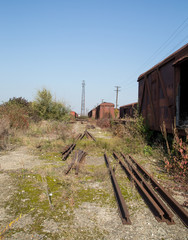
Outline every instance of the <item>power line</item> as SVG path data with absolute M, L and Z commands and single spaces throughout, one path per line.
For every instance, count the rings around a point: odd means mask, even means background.
M 156 51 L 134 72 L 136 73 L 130 74 L 132 75 L 128 78 L 130 79 L 131 77 L 131 79 L 128 83 L 127 81 L 127 85 L 131 84 L 131 83 L 136 80 L 134 80 L 132 79 L 134 75 L 136 75 L 138 71 L 139 72 L 141 68 L 146 67 L 148 64 L 149 63 L 156 58 L 156 56 L 160 54 L 168 45 L 169 47 L 170 42 L 171 42 L 185 29 L 188 25 L 188 24 L 184 25 L 187 22 L 188 18 L 188 16 L 175 30 L 170 36 Z M 188 37 L 186 36 L 187 37 L 180 42 L 182 42 Z M 173 49 L 174 49 L 178 46 L 176 45 Z M 183 25 L 183 29 L 182 27 Z

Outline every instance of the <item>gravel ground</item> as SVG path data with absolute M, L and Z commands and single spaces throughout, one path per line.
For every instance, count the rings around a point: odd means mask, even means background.
M 125 239 L 130 240 L 188 240 L 188 230 L 176 216 L 173 217 L 176 224 L 172 225 L 157 222 L 153 215 L 147 207 L 142 199 L 137 202 L 133 200 L 126 202 L 129 208 L 132 225 L 122 225 L 122 223 L 118 213 L 117 207 L 111 207 L 107 205 L 103 206 L 94 201 L 92 202 L 84 202 L 78 207 L 73 209 L 72 213 L 73 219 L 71 226 L 66 221 L 58 222 L 51 218 L 44 218 L 42 224 L 43 230 L 42 234 L 32 229 L 31 231 L 31 225 L 34 220 L 32 215 L 27 214 L 23 216 L 10 227 L 13 231 L 12 234 L 5 235 L 3 239 L 17 239 L 21 240 L 40 239 L 96 239 L 121 240 Z M 39 159 L 28 151 L 27 147 L 21 147 L 6 154 L 0 156 L 0 196 L 1 200 L 0 205 L 0 229 L 1 232 L 14 217 L 7 213 L 7 209 L 5 203 L 9 200 L 16 190 L 15 184 L 9 174 L 21 169 L 28 169 L 31 171 L 37 168 L 42 167 L 48 163 L 47 161 Z M 103 190 L 104 187 L 108 188 L 112 195 L 114 194 L 109 177 L 107 186 L 104 186 L 104 183 L 98 181 L 94 182 L 90 181 L 83 183 L 85 189 Z M 93 165 L 97 167 L 104 165 L 104 161 L 103 157 L 96 157 L 88 154 L 85 160 L 85 165 Z M 73 127 L 74 134 L 83 132 L 87 124 L 76 123 Z M 97 128 L 95 129 L 89 130 L 94 136 L 101 137 L 106 136 L 104 132 L 101 129 Z M 187 200 L 183 194 L 174 191 L 174 197 L 181 203 Z M 67 238 L 62 233 L 66 228 L 73 234 Z M 76 232 L 80 230 L 79 238 L 76 238 Z M 49 237 L 48 233 L 52 234 L 53 238 Z M 88 236 L 83 233 L 87 231 Z M 95 230 L 97 231 L 96 236 L 95 235 Z M 136 205 L 136 211 L 134 208 Z

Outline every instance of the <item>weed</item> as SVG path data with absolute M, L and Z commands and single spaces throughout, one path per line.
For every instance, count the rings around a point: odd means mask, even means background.
M 167 171 L 168 172 L 173 174 L 175 178 L 182 181 L 187 183 L 188 181 L 188 145 L 185 141 L 184 143 L 181 138 L 180 139 L 176 133 L 175 133 L 174 137 L 174 141 L 172 149 L 168 158 L 165 158 L 165 167 Z

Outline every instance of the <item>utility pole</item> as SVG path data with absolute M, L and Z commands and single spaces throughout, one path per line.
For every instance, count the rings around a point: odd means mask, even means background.
M 81 106 L 81 116 L 85 116 L 85 82 L 83 79 L 82 84 L 82 91 Z
M 118 94 L 120 90 L 121 87 L 119 86 L 115 86 L 116 90 L 113 91 L 116 91 L 116 110 L 118 106 Z

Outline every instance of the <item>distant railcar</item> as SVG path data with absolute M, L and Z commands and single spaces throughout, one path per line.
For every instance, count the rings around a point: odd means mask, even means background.
M 78 114 L 76 112 L 72 111 L 70 113 L 71 117 L 76 118 L 78 118 Z
M 104 103 L 102 103 L 96 107 L 96 119 L 112 118 L 115 118 L 114 108 L 114 104 L 112 103 L 102 102 Z
M 112 118 L 113 119 L 115 118 L 114 105 L 113 103 L 104 102 L 102 103 L 88 113 L 88 117 L 96 119 Z
M 96 117 L 96 108 L 92 109 L 88 114 L 88 117 L 91 118 L 95 119 Z
M 150 69 L 146 72 L 140 75 L 138 79 L 139 89 L 138 104 L 139 102 L 139 110 L 151 129 L 159 131 L 164 120 L 166 128 L 169 133 L 172 133 L 174 124 L 174 122 L 176 127 L 183 133 L 188 126 L 188 63 L 188 44 L 187 44 L 181 48 Z
M 138 103 L 136 102 L 137 103 L 133 103 L 126 105 L 120 107 L 120 118 L 125 118 L 126 115 L 132 117 L 134 116 L 134 113 L 137 108 Z

